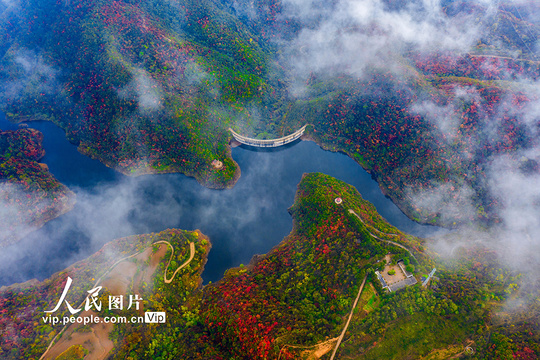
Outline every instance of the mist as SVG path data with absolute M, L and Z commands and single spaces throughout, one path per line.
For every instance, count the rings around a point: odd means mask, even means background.
M 199 229 L 209 237 L 213 245 L 203 276 L 204 281 L 217 281 L 228 268 L 248 263 L 253 255 L 266 253 L 292 231 L 292 218 L 286 210 L 293 204 L 297 186 L 303 173 L 319 171 L 333 176 L 357 187 L 364 198 L 373 203 L 381 214 L 401 230 L 418 235 L 429 235 L 438 230 L 433 227 L 419 225 L 410 220 L 387 198 L 382 194 L 376 182 L 350 158 L 344 155 L 325 151 L 312 142 L 301 142 L 271 151 L 253 151 L 241 147 L 233 149 L 233 157 L 242 169 L 242 175 L 232 190 L 213 190 L 202 187 L 196 180 L 180 174 L 148 175 L 129 177 L 117 173 L 98 162 L 81 155 L 65 138 L 62 130 L 49 123 L 39 122 L 29 124 L 45 133 L 44 146 L 47 153 L 43 160 L 55 177 L 76 194 L 77 202 L 72 211 L 47 223 L 44 227 L 28 235 L 18 243 L 4 248 L 0 255 L 0 284 L 9 284 L 34 278 L 43 279 L 96 252 L 107 242 L 119 237 L 161 231 L 171 227 L 189 230 Z M 16 273 L 9 269 L 19 269 Z
M 137 101 L 139 111 L 146 113 L 154 111 L 163 108 L 162 99 L 162 90 L 160 84 L 153 79 L 150 74 L 143 69 L 135 69 L 131 71 L 132 79 L 130 83 L 118 91 L 118 94 L 121 99 L 128 99 Z
M 19 238 L 37 229 L 36 225 L 31 224 L 28 217 L 24 217 L 25 211 L 24 201 L 26 196 L 24 185 L 5 182 L 0 182 L 0 218 L 2 222 L 0 229 L 0 247 L 8 243 L 16 241 Z M 37 206 L 46 208 L 52 205 L 52 200 L 43 197 Z
M 265 253 L 282 240 L 292 228 L 292 220 L 286 210 L 293 203 L 296 184 L 290 183 L 284 187 L 280 182 L 284 169 L 284 153 L 278 152 L 274 155 L 247 152 L 241 156 L 246 172 L 234 190 L 221 191 L 204 188 L 194 179 L 178 174 L 131 177 L 122 176 L 108 177 L 108 170 L 102 165 L 96 170 L 103 173 L 103 182 L 91 182 L 82 187 L 75 185 L 80 179 L 77 173 L 91 170 L 87 168 L 73 169 L 72 173 L 57 172 L 59 180 L 69 184 L 69 188 L 76 194 L 77 202 L 72 211 L 47 223 L 44 227 L 23 238 L 20 242 L 4 248 L 0 256 L 1 284 L 25 281 L 33 277 L 41 279 L 93 254 L 106 243 L 116 238 L 160 231 L 170 228 L 179 228 L 189 230 L 200 229 L 211 238 L 214 249 L 210 255 L 219 257 L 208 265 L 211 275 L 207 280 L 217 280 L 228 267 L 240 265 L 238 261 L 248 263 L 254 253 Z M 9 206 L 0 213 L 3 223 L 10 222 L 6 215 L 15 208 Z M 62 166 L 60 158 L 52 157 L 52 168 Z M 22 237 L 32 230 L 22 225 L 18 234 Z M 285 193 L 273 194 L 281 186 Z M 17 272 L 9 271 L 14 267 L 21 270 Z
M 295 38 L 288 44 L 290 65 L 296 78 L 295 87 L 313 73 L 323 73 L 348 74 L 362 79 L 371 70 L 391 71 L 398 75 L 405 75 L 404 62 L 401 57 L 406 53 L 413 51 L 417 52 L 448 51 L 459 53 L 468 51 L 478 40 L 483 31 L 478 17 L 489 18 L 493 16 L 494 7 L 489 6 L 485 12 L 479 12 L 452 17 L 446 15 L 440 1 L 407 1 L 407 6 L 397 9 L 392 9 L 389 2 L 374 0 L 357 1 L 345 0 L 330 2 L 299 0 L 288 0 L 283 2 L 284 12 L 283 19 L 299 21 L 303 26 Z
M 9 63 L 11 68 L 9 73 L 5 73 L 0 75 L 8 76 L 8 80 L 0 83 L 0 101 L 7 102 L 22 99 L 25 95 L 37 94 L 46 95 L 55 94 L 59 89 L 59 84 L 57 78 L 61 71 L 51 66 L 41 54 L 25 48 L 21 48 L 11 52 L 6 56 L 10 59 Z M 2 68 L 2 73 L 6 70 Z
M 354 1 L 345 0 L 329 2 L 310 0 L 285 0 L 283 4 L 282 21 L 296 22 L 300 28 L 291 40 L 281 38 L 277 40 L 287 51 L 281 59 L 290 70 L 289 95 L 303 97 L 308 90 L 307 79 L 314 74 L 327 77 L 346 75 L 355 80 L 366 80 L 372 72 L 390 72 L 405 84 L 411 83 L 407 79 L 417 77 L 406 59 L 411 53 L 420 56 L 443 54 L 451 61 L 471 61 L 464 57 L 482 42 L 498 47 L 507 58 L 516 58 L 522 54 L 521 50 L 508 47 L 503 38 L 494 33 L 494 24 L 501 20 L 499 10 L 501 5 L 514 12 L 521 30 L 530 40 L 518 42 L 532 60 L 539 60 L 540 42 L 526 21 L 534 21 L 538 24 L 538 12 L 525 13 L 516 7 L 523 2 L 510 2 L 483 0 L 466 2 L 468 10 L 457 13 L 460 2 L 454 3 L 428 0 L 395 2 L 374 0 Z M 435 139 L 449 149 L 449 156 L 454 155 L 470 161 L 488 145 L 515 141 L 506 138 L 502 131 L 508 118 L 514 117 L 518 119 L 522 136 L 528 140 L 528 145 L 511 153 L 491 153 L 481 162 L 487 178 L 478 181 L 497 202 L 497 222 L 489 232 L 475 223 L 462 227 L 449 245 L 446 241 L 428 240 L 428 247 L 448 257 L 456 256 L 456 252 L 447 250 L 462 246 L 476 246 L 480 244 L 496 251 L 502 264 L 537 277 L 540 261 L 535 255 L 540 246 L 540 173 L 538 169 L 539 153 L 540 107 L 539 84 L 510 68 L 498 76 L 513 84 L 492 111 L 474 86 L 456 85 L 447 98 L 446 103 L 438 103 L 425 96 L 413 96 L 408 109 L 409 113 L 422 116 L 433 126 Z M 455 217 L 472 218 L 481 211 L 475 204 L 475 190 L 466 182 L 433 182 L 428 189 L 405 189 L 413 205 L 427 212 L 438 213 L 445 224 Z M 471 103 L 477 104 L 481 126 L 477 133 L 465 138 L 460 127 L 463 121 L 461 109 Z M 528 101 L 517 102 L 515 98 L 524 95 Z M 363 88 L 363 93 L 376 92 L 374 88 Z M 483 70 L 488 73 L 490 64 L 485 62 Z M 525 268 L 521 266 L 525 261 L 532 266 Z M 409 92 L 418 95 L 412 87 Z M 530 169 L 525 171 L 525 163 Z
M 278 60 L 287 68 L 289 94 L 293 97 L 306 95 L 306 81 L 312 73 L 333 76 L 345 74 L 355 79 L 365 80 L 373 71 L 389 71 L 402 80 L 419 75 L 405 59 L 408 54 L 450 53 L 456 59 L 469 52 L 490 31 L 501 1 L 480 0 L 468 2 L 471 11 L 454 16 L 448 14 L 456 9 L 444 6 L 442 1 L 411 1 L 400 7 L 389 1 L 366 0 L 360 1 L 344 0 L 336 1 L 284 0 L 280 21 L 294 21 L 300 28 L 292 37 L 271 40 L 283 50 Z M 249 195 L 238 209 L 231 209 L 227 192 L 217 197 L 214 191 L 201 188 L 195 181 L 179 195 L 175 195 L 171 183 L 142 178 L 124 179 L 118 184 L 102 184 L 92 190 L 72 188 L 77 194 L 78 205 L 69 215 L 69 222 L 52 221 L 46 228 L 26 244 L 27 248 L 44 250 L 53 246 L 52 242 L 40 242 L 39 237 L 65 237 L 78 232 L 86 235 L 73 241 L 74 248 L 91 243 L 76 256 L 81 259 L 99 248 L 103 243 L 116 237 L 159 230 L 165 227 L 181 225 L 191 229 L 196 223 L 180 221 L 194 209 L 190 192 L 199 192 L 204 206 L 197 210 L 198 225 L 211 227 L 217 217 L 224 230 L 231 231 L 247 227 L 270 207 L 269 198 L 253 192 L 249 184 L 238 183 L 237 188 Z M 536 251 L 540 242 L 538 173 L 533 164 L 540 162 L 538 141 L 532 140 L 529 147 L 510 154 L 494 154 L 485 160 L 487 190 L 499 203 L 499 223 L 493 236 L 485 237 L 472 232 L 467 234 L 466 243 L 480 242 L 497 249 L 502 261 L 515 267 Z M 484 116 L 485 125 L 480 136 L 472 137 L 456 150 L 463 158 L 468 159 L 485 144 L 482 139 L 497 139 L 505 116 L 516 115 L 525 126 L 527 137 L 537 140 L 540 111 L 538 84 L 510 72 L 504 78 L 513 81 L 530 100 L 518 106 L 510 98 L 502 100 L 494 116 Z M 439 131 L 436 135 L 441 142 L 450 145 L 459 138 L 461 120 L 457 112 L 465 103 L 476 102 L 484 113 L 479 95 L 473 87 L 461 86 L 454 89 L 448 103 L 441 105 L 421 96 L 411 103 L 408 111 L 422 116 Z M 468 184 L 432 183 L 432 190 L 408 189 L 414 205 L 426 209 L 439 209 L 442 218 L 450 219 L 459 214 L 469 217 L 479 211 L 473 203 L 474 191 Z M 27 49 L 11 55 L 20 75 L 2 86 L 3 99 L 17 97 L 30 87 L 47 94 L 54 91 L 59 70 L 48 65 L 40 55 Z M 163 89 L 145 70 L 133 69 L 131 83 L 118 91 L 119 97 L 136 101 L 140 112 L 152 113 L 163 108 Z M 195 62 L 188 64 L 183 78 L 189 87 L 211 81 Z M 279 163 L 268 163 L 262 158 L 257 170 L 269 181 L 279 174 Z M 255 9 L 244 2 L 235 0 L 232 5 L 241 16 L 255 18 Z M 518 49 L 509 48 L 500 40 L 489 40 L 497 44 L 511 57 L 518 57 Z M 10 252 L 14 258 L 24 259 L 28 251 L 21 246 Z M 530 57 L 538 59 L 538 41 L 535 45 L 524 45 L 532 51 Z M 254 116 L 253 122 L 261 121 L 257 107 L 246 106 Z M 12 266 L 13 262 L 4 257 L 3 266 Z M 219 96 L 219 89 L 209 89 L 211 95 Z M 524 171 L 524 163 L 530 163 L 532 171 Z M 436 250 L 443 251 L 434 241 L 429 243 Z M 69 265 L 74 259 L 64 258 L 63 265 Z M 374 92 L 378 89 L 364 88 L 364 92 Z M 249 122 L 240 118 L 239 124 Z M 236 250 L 242 251 L 240 244 Z

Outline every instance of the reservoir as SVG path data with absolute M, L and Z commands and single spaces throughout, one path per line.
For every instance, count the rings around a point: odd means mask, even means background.
M 345 155 L 323 150 L 313 142 L 300 141 L 272 150 L 243 147 L 232 148 L 232 156 L 240 166 L 242 175 L 232 190 L 213 190 L 202 187 L 193 179 L 180 174 L 150 175 L 127 177 L 79 153 L 74 145 L 68 142 L 62 129 L 49 122 L 38 121 L 27 124 L 43 133 L 46 156 L 40 161 L 48 164 L 51 174 L 77 194 L 77 202 L 72 211 L 49 222 L 17 243 L 2 249 L 0 256 L 0 286 L 35 278 L 42 280 L 99 250 L 104 244 L 116 238 L 137 234 L 161 231 L 168 228 L 199 229 L 211 238 L 212 246 L 203 275 L 204 282 L 219 280 L 228 268 L 248 263 L 253 255 L 266 253 L 288 235 L 292 228 L 292 219 L 287 210 L 293 203 L 297 185 L 305 172 L 322 172 L 355 186 L 364 198 L 374 204 L 381 215 L 400 230 L 419 236 L 431 236 L 441 228 L 420 225 L 408 219 L 381 191 L 377 183 L 355 162 Z M 0 130 L 17 129 L 0 113 Z

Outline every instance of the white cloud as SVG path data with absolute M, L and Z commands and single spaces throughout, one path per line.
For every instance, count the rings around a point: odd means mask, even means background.
M 139 110 L 143 112 L 154 111 L 163 108 L 162 97 L 163 92 L 159 83 L 153 79 L 149 73 L 142 69 L 136 69 L 132 71 L 133 80 L 128 85 L 118 91 L 119 96 L 124 99 L 129 98 L 135 98 L 137 101 Z

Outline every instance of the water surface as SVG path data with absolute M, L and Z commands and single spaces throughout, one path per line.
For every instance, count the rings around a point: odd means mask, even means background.
M 44 227 L 32 233 L 16 244 L 3 249 L 0 255 L 0 286 L 34 278 L 43 279 L 81 259 L 88 257 L 110 240 L 129 235 L 161 231 L 168 228 L 199 229 L 209 236 L 213 245 L 203 276 L 205 282 L 219 280 L 226 269 L 249 261 L 254 254 L 265 253 L 280 242 L 292 230 L 292 219 L 286 210 L 293 204 L 296 188 L 304 172 L 320 172 L 330 175 L 355 186 L 365 199 L 373 203 L 381 215 L 401 230 L 419 236 L 428 236 L 439 229 L 433 227 L 420 225 L 410 220 L 385 196 L 370 175 L 351 159 L 343 154 L 325 151 L 312 142 L 300 141 L 275 150 L 240 147 L 232 149 L 232 156 L 241 167 L 242 175 L 232 190 L 212 190 L 202 187 L 193 179 L 180 174 L 150 175 L 127 177 L 81 154 L 66 139 L 63 131 L 50 122 L 38 121 L 28 125 L 43 132 L 46 155 L 41 161 L 47 164 L 53 175 L 77 194 L 77 203 L 72 211 L 47 223 Z M 0 114 L 0 129 L 17 128 Z

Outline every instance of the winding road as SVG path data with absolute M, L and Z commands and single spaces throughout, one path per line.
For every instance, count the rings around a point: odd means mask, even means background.
M 173 258 L 174 254 L 174 248 L 169 242 L 162 240 L 163 241 L 158 241 L 152 244 L 164 243 L 171 247 L 171 256 L 166 267 L 164 271 L 164 280 L 165 284 L 167 284 L 171 283 L 178 272 L 179 271 L 189 264 L 193 259 L 195 254 L 195 245 L 192 241 L 190 244 L 190 256 L 188 260 L 183 264 L 179 267 L 175 271 L 170 279 L 167 279 L 167 271 L 170 264 Z
M 187 266 L 193 260 L 195 253 L 195 246 L 194 242 L 190 242 L 190 256 L 188 260 L 183 264 L 179 267 L 175 271 L 170 279 L 168 279 L 166 274 L 169 266 L 173 258 L 174 252 L 174 247 L 167 241 L 162 240 L 152 243 L 151 245 L 162 243 L 166 244 L 171 247 L 171 256 L 166 267 L 164 271 L 164 281 L 167 285 L 172 282 L 179 270 L 180 270 Z M 139 255 L 143 253 L 148 248 L 147 246 L 144 250 L 123 258 L 119 260 L 109 267 L 109 268 L 101 277 L 97 279 L 93 287 L 96 288 L 103 278 L 109 274 L 117 265 L 126 260 Z M 39 360 L 44 359 L 47 354 L 52 347 L 55 342 L 63 333 L 68 326 L 71 325 L 70 323 L 66 324 L 52 340 L 46 350 L 40 358 Z M 86 300 L 85 298 L 77 308 L 82 308 Z

